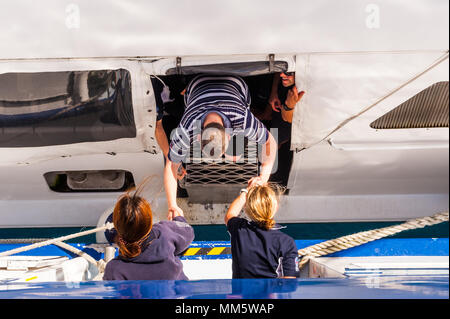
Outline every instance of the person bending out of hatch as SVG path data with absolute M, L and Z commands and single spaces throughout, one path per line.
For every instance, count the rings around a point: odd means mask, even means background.
M 112 214 L 108 217 L 107 222 L 113 222 L 114 228 L 104 233 L 110 243 L 116 242 L 119 247 L 119 255 L 107 263 L 104 274 L 103 280 L 189 280 L 183 271 L 183 266 L 179 257 L 188 247 L 194 238 L 193 228 L 188 224 L 182 214 L 178 213 L 171 216 L 171 221 L 161 221 L 155 224 L 152 223 L 152 211 L 149 203 L 139 195 L 139 189 L 133 195 L 128 192 L 120 197 L 115 206 Z
M 295 242 L 291 237 L 279 230 L 284 227 L 276 224 L 274 219 L 279 207 L 279 197 L 281 193 L 281 186 L 264 184 L 259 180 L 252 180 L 246 189 L 241 190 L 240 194 L 233 202 L 224 218 L 227 229 L 231 237 L 232 265 L 232 278 L 296 278 L 298 274 L 298 254 Z M 249 220 L 238 217 L 243 208 L 245 213 Z
M 195 139 L 200 142 L 202 157 L 217 159 L 221 158 L 227 149 L 232 136 L 240 134 L 262 146 L 261 158 L 260 179 L 265 182 L 269 179 L 276 156 L 277 145 L 275 139 L 265 127 L 251 112 L 249 107 L 251 102 L 248 86 L 241 77 L 229 75 L 200 75 L 193 78 L 189 83 L 184 94 L 184 99 L 186 107 L 185 111 L 178 127 L 172 134 L 169 150 L 164 172 L 164 182 L 169 211 L 169 217 L 174 211 L 181 212 L 176 202 L 177 180 L 183 178 L 185 173 L 182 168 L 182 162 L 189 159 L 190 149 Z

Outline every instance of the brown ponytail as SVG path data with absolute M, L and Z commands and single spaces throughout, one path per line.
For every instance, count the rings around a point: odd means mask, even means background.
M 145 199 L 135 194 L 132 196 L 128 193 L 121 196 L 115 206 L 113 213 L 113 222 L 117 232 L 117 236 L 116 241 L 119 247 L 119 253 L 127 258 L 132 258 L 138 256 L 141 252 L 141 244 L 146 239 L 152 228 L 152 213 L 150 205 Z

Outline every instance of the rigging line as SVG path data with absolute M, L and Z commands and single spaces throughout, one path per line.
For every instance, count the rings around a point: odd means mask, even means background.
M 154 74 L 151 74 L 150 77 L 153 77 L 157 79 L 162 83 L 164 87 L 168 87 L 167 86 L 163 80 Z
M 351 121 L 357 118 L 380 103 L 400 90 L 435 67 L 444 61 L 449 58 L 449 50 L 444 55 L 439 58 L 428 67 L 424 70 L 414 76 L 410 79 L 381 98 L 374 103 L 365 108 L 358 113 L 346 119 L 342 122 L 322 139 L 308 146 L 308 148 L 317 144 L 325 140 L 334 133 L 343 127 Z

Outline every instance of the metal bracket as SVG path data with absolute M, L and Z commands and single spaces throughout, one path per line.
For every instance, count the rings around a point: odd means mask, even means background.
M 181 75 L 181 57 L 177 57 L 176 60 L 176 66 L 177 74 L 180 75 Z
M 274 56 L 276 55 L 272 54 L 269 54 L 269 72 L 273 72 L 274 70 Z

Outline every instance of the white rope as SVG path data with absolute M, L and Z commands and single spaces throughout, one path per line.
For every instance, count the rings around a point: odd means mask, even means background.
M 372 241 L 393 235 L 406 230 L 417 229 L 445 222 L 449 220 L 449 212 L 443 212 L 431 216 L 423 217 L 410 220 L 402 224 L 357 233 L 330 240 L 301 249 L 297 252 L 301 258 L 299 265 L 300 270 L 311 258 L 322 256 L 358 246 Z M 8 256 L 48 245 L 54 244 L 73 252 L 86 259 L 98 267 L 100 273 L 102 273 L 106 264 L 102 259 L 98 261 L 82 251 L 62 242 L 63 241 L 102 231 L 109 230 L 114 227 L 113 223 L 107 223 L 106 225 L 90 230 L 43 241 L 26 246 L 14 249 L 0 253 L 0 257 Z
M 38 248 L 49 245 L 55 245 L 74 253 L 81 257 L 85 259 L 90 263 L 94 265 L 98 269 L 98 273 L 94 280 L 101 280 L 106 266 L 106 262 L 103 259 L 97 260 L 88 254 L 75 247 L 63 242 L 63 241 L 87 235 L 94 233 L 112 229 L 114 227 L 113 223 L 106 223 L 106 225 L 94 229 L 81 232 L 57 238 L 40 241 L 36 243 L 27 246 L 21 247 L 0 253 L 0 257 L 4 257 Z M 17 243 L 27 241 L 27 239 L 9 239 L 1 241 L 4 243 Z M 28 239 L 28 241 L 35 241 L 40 239 Z
M 89 262 L 94 265 L 100 270 L 103 270 L 106 264 L 101 260 L 98 261 L 88 254 L 79 249 L 72 246 L 63 242 L 55 242 L 53 244 L 71 252 L 79 256 L 85 258 Z M 23 238 L 17 239 L 14 238 L 10 239 L 0 239 L 0 244 L 14 244 L 33 243 L 42 242 L 50 239 L 48 238 Z
M 99 273 L 103 273 L 105 268 L 106 264 L 102 259 L 98 260 L 97 260 L 88 254 L 79 249 L 68 244 L 63 242 L 55 242 L 53 244 L 71 252 L 76 254 L 81 257 L 85 259 L 90 263 L 97 267 Z
M 8 238 L 6 239 L 0 239 L 0 244 L 28 244 L 40 242 L 51 239 L 52 238 Z
M 49 245 L 75 238 L 80 237 L 94 233 L 112 229 L 114 227 L 113 223 L 107 223 L 106 225 L 93 229 L 60 237 L 43 241 L 26 246 L 17 248 L 0 253 L 0 257 L 8 256 L 38 248 Z
M 311 258 L 322 256 L 358 246 L 372 241 L 393 235 L 406 230 L 417 229 L 445 222 L 449 220 L 449 212 L 443 212 L 431 216 L 423 217 L 410 220 L 402 224 L 391 226 L 373 230 L 365 231 L 341 237 L 336 239 L 330 240 L 304 248 L 298 251 L 299 256 L 301 259 L 298 265 L 300 270 Z

